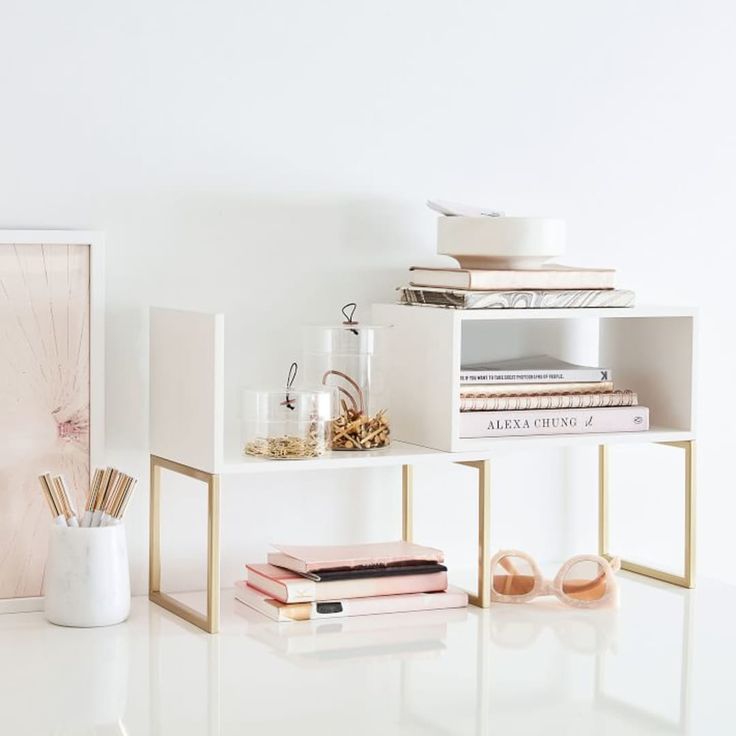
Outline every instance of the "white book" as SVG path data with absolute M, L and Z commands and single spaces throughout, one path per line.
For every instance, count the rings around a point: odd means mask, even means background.
M 502 383 L 506 384 L 521 383 L 553 383 L 613 381 L 611 369 L 572 364 L 546 355 L 541 355 L 509 360 L 465 365 L 460 368 L 460 383 Z
M 236 581 L 235 586 L 235 598 L 276 621 L 295 621 L 388 613 L 467 607 L 468 599 L 466 591 L 451 587 L 441 592 L 388 595 L 321 602 L 284 603 L 248 585 L 246 581 Z
M 558 289 L 612 289 L 615 284 L 615 269 L 590 269 L 559 265 L 551 265 L 536 269 L 474 269 L 418 267 L 414 266 L 410 268 L 410 286 L 429 287 L 478 291 Z
M 528 435 L 554 435 L 644 431 L 649 428 L 649 411 L 647 407 L 635 406 L 586 409 L 462 412 L 459 418 L 459 437 L 464 438 L 477 438 Z

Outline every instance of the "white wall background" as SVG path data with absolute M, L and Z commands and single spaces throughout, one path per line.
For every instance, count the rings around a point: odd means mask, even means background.
M 98 228 L 108 232 L 107 425 L 109 460 L 145 477 L 147 470 L 147 305 L 223 309 L 228 320 L 230 400 L 239 384 L 279 381 L 299 349 L 299 323 L 333 319 L 346 300 L 368 304 L 391 299 L 409 264 L 434 262 L 434 221 L 422 205 L 428 195 L 499 205 L 509 213 L 565 216 L 569 222 L 569 263 L 618 266 L 621 285 L 637 289 L 642 302 L 692 302 L 702 308 L 700 355 L 700 572 L 736 581 L 727 553 L 736 507 L 733 484 L 733 250 L 736 245 L 736 107 L 734 95 L 736 8 L 731 2 L 654 0 L 472 1 L 385 1 L 130 0 L 123 2 L 2 0 L 0 15 L 0 226 Z M 399 472 L 389 471 L 301 475 L 225 485 L 225 582 L 237 576 L 241 562 L 264 553 L 268 540 L 344 541 L 398 536 Z M 595 459 L 588 453 L 549 452 L 499 461 L 495 467 L 493 534 L 498 544 L 527 548 L 544 560 L 594 548 Z M 418 475 L 419 540 L 444 545 L 458 569 L 472 560 L 470 470 L 452 469 L 440 476 Z M 201 571 L 201 492 L 177 485 L 181 501 L 164 537 L 172 586 L 192 587 Z M 133 504 L 128 524 L 137 591 L 146 589 L 147 489 L 144 484 Z

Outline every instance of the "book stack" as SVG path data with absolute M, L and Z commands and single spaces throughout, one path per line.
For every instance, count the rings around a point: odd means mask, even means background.
M 615 274 L 614 269 L 588 269 L 557 265 L 551 265 L 533 269 L 483 269 L 410 267 L 410 285 L 400 288 L 400 301 L 406 304 L 465 309 L 516 308 L 580 308 L 629 307 L 634 305 L 635 296 L 633 291 L 614 288 Z
M 495 437 L 520 435 L 605 433 L 610 432 L 643 431 L 649 429 L 649 409 L 639 405 L 637 394 L 629 389 L 615 389 L 611 369 L 576 365 L 544 355 L 500 362 L 461 366 L 460 416 L 459 431 L 461 438 Z
M 464 607 L 468 600 L 464 591 L 448 586 L 443 551 L 407 542 L 399 542 L 344 546 L 276 546 L 276 551 L 269 554 L 265 564 L 255 563 L 246 565 L 247 579 L 236 582 L 236 599 L 275 620 L 288 622 L 313 619 Z

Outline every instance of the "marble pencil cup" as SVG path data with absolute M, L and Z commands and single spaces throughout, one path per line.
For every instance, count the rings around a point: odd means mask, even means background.
M 45 581 L 45 598 L 44 609 L 47 620 L 58 625 L 76 627 L 92 627 L 113 625 L 126 620 L 130 611 L 130 582 L 127 546 L 124 525 L 87 528 L 51 527 L 51 531 Z

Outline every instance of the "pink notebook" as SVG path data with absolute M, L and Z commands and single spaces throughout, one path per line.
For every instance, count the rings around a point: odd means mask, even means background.
M 268 554 L 268 563 L 301 573 L 332 569 L 347 569 L 364 567 L 387 566 L 414 561 L 420 561 L 442 563 L 445 557 L 441 550 L 404 541 L 340 546 L 296 546 L 272 545 L 279 551 Z
M 424 592 L 443 591 L 447 586 L 447 573 L 443 571 L 427 574 L 373 577 L 357 579 L 326 581 L 314 581 L 299 574 L 270 564 L 247 564 L 247 580 L 249 585 L 285 603 L 307 602 Z
M 235 586 L 235 598 L 276 621 L 299 621 L 315 619 L 428 610 L 465 607 L 468 603 L 468 596 L 464 591 L 450 586 L 446 591 L 430 593 L 419 593 L 338 600 L 327 602 L 283 603 L 253 588 L 244 581 L 236 581 Z

